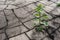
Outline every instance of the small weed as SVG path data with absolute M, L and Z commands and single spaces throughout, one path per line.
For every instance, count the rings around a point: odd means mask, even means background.
M 40 32 L 41 31 L 43 30 L 43 26 L 42 28 L 41 24 L 44 26 L 48 26 L 48 22 L 47 21 L 43 21 L 43 20 L 47 20 L 48 18 L 47 14 L 43 11 L 44 6 L 41 4 L 39 4 L 35 9 L 35 10 L 37 13 L 33 15 L 37 18 L 34 19 L 34 24 L 36 25 L 41 25 L 35 29 L 35 30 Z

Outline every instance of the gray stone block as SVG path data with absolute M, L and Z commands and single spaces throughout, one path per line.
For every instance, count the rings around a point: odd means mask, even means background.
M 30 15 L 25 18 L 21 19 L 22 22 L 25 22 L 30 20 L 36 17 L 32 16 L 34 15 Z
M 11 28 L 6 30 L 8 37 L 13 37 L 11 36 L 17 35 L 21 33 L 21 29 L 20 26 L 18 27 Z
M 48 12 L 53 11 L 51 10 L 55 9 L 49 6 L 45 6 L 44 10 Z
M 56 18 L 55 21 L 55 22 L 60 23 L 60 18 Z
M 31 38 L 29 39 L 33 39 L 32 36 L 32 35 L 35 30 L 33 30 L 35 29 L 31 30 L 28 32 L 27 31 L 27 35 Z
M 52 14 L 56 15 L 60 15 L 60 10 L 59 12 L 60 8 L 55 8 L 52 12 Z
M 7 5 L 0 5 L 0 10 L 4 10 L 2 9 L 6 8 Z M 2 3 L 1 2 L 1 4 L 2 4 Z
M 1 29 L 0 32 L 1 35 L 4 31 L 4 29 Z
M 29 29 L 32 29 L 34 27 L 34 23 L 32 19 L 31 21 L 24 23 Z
M 7 25 L 6 22 L 5 16 L 3 12 L 0 12 L 0 28 L 5 27 Z
M 11 40 L 29 40 L 25 34 L 23 34 L 18 36 L 8 39 Z
M 27 6 L 29 8 L 27 9 L 33 10 L 37 7 L 36 6 L 35 4 L 31 4 Z
M 53 3 L 53 2 L 45 0 L 44 0 L 40 1 L 40 2 L 45 5 L 49 5 Z
M 21 27 L 20 25 L 21 29 L 21 33 L 28 31 L 28 29 L 22 25 Z
M 18 9 L 16 9 L 14 10 L 16 15 L 18 16 L 16 17 L 23 18 L 24 18 L 28 16 L 29 15 L 26 10 L 25 10 L 22 8 Z
M 0 40 L 5 40 L 6 37 L 4 33 L 0 34 Z
M 19 7 L 12 5 L 11 5 L 7 5 L 9 6 L 5 9 L 15 9 Z
M 53 39 L 57 40 L 60 40 L 60 34 L 57 30 L 55 36 L 54 34 L 55 38 Z
M 4 10 L 4 11 L 7 16 L 13 13 L 12 10 Z

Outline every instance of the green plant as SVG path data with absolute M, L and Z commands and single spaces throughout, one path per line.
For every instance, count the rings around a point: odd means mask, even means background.
M 35 11 L 38 13 L 33 14 L 36 18 L 34 20 L 34 25 L 41 25 L 37 27 L 36 28 L 37 31 L 42 31 L 43 30 L 43 26 L 48 26 L 48 22 L 44 20 L 47 20 L 48 18 L 47 14 L 43 11 L 44 6 L 41 4 L 40 4 L 36 7 Z
M 60 3 L 57 3 L 57 7 L 60 7 Z

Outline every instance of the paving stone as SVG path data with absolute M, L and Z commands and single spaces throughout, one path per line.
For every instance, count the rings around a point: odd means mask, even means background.
M 3 4 L 5 3 L 0 1 L 0 5 L 5 5 Z
M 6 20 L 3 12 L 0 12 L 0 28 L 4 27 L 5 25 L 6 27 Z
M 0 34 L 0 40 L 4 40 L 6 37 L 4 33 Z
M 52 14 L 56 15 L 60 15 L 60 10 L 59 12 L 60 8 L 54 8 L 56 9 L 52 11 Z
M 44 37 L 46 36 L 46 31 L 44 35 L 42 32 L 35 32 L 37 31 L 33 32 L 32 37 L 32 39 L 36 40 L 40 40 Z
M 18 15 L 16 16 L 20 18 L 24 18 L 28 16 L 29 16 L 29 15 L 26 10 L 25 10 L 22 8 L 18 9 L 16 9 L 14 10 L 16 15 Z
M 52 5 L 48 5 L 51 7 L 56 8 L 56 4 L 54 3 L 50 4 Z
M 16 20 L 10 21 L 8 23 L 8 27 L 6 28 L 9 28 L 17 26 L 22 24 L 22 23 L 15 19 Z
M 60 0 L 59 0 L 55 3 L 60 3 Z
M 15 0 L 6 0 L 9 1 L 17 1 Z
M 42 40 L 53 40 L 51 39 L 47 37 L 46 37 Z
M 28 7 L 24 7 L 25 10 L 28 11 L 32 11 L 32 9 Z
M 55 28 L 59 27 L 59 24 L 58 24 L 54 22 L 53 21 L 55 20 L 51 21 L 48 22 L 49 26 L 52 26 L 50 27 L 57 29 Z
M 60 34 L 57 30 L 56 33 L 54 40 L 55 39 L 56 40 L 60 40 Z
M 17 19 L 14 14 L 9 14 L 11 15 L 7 16 L 8 21 L 14 20 Z
M 46 5 L 49 5 L 53 3 L 53 2 L 45 0 L 44 0 L 40 1 L 40 2 Z
M 19 4 L 24 2 L 24 0 L 7 0 L 6 3 L 7 4 Z
M 51 15 L 47 14 L 48 18 L 48 19 L 52 19 L 53 17 Z
M 52 11 L 54 8 L 47 6 L 45 6 L 44 10 L 48 12 Z
M 7 17 L 8 21 L 8 28 L 16 26 L 21 24 L 21 22 L 19 22 L 19 21 L 12 12 L 10 9 L 10 11 L 8 10 L 6 10 L 5 13 Z M 9 15 L 8 13 L 9 12 Z
M 57 2 L 57 0 L 50 0 L 53 2 Z
M 0 0 L 1 1 L 6 1 L 4 0 Z
M 60 28 L 57 30 L 60 31 Z
M 28 4 L 30 5 L 25 4 L 28 6 L 24 7 L 26 9 L 24 10 L 31 11 L 33 10 L 37 7 L 33 4 Z
M 0 32 L 1 35 L 4 31 L 4 29 L 1 29 Z
M 7 15 L 8 23 L 8 28 L 13 27 L 19 25 L 21 25 L 21 21 L 20 23 L 18 19 L 13 16 L 15 15 L 9 15 L 8 17 Z
M 25 22 L 30 20 L 36 17 L 32 16 L 34 15 L 29 15 L 29 16 L 23 19 L 20 20 L 23 22 Z
M 44 38 L 43 40 L 48 40 L 48 38 Z
M 11 14 L 13 14 L 12 10 L 4 10 L 4 11 L 7 16 Z
M 28 6 L 29 4 L 29 3 L 25 1 L 25 2 L 22 3 L 17 5 L 17 7 L 24 7 L 25 5 Z
M 30 3 L 35 2 L 37 1 L 35 0 L 26 0 L 26 2 Z
M 47 5 L 44 4 L 40 2 L 42 1 L 40 1 L 35 4 L 37 5 L 41 4 L 45 6 Z
M 35 30 L 34 29 L 28 32 L 27 31 L 27 35 L 31 38 L 29 39 L 32 39 L 32 35 Z
M 5 1 L 6 0 L 0 0 L 0 5 L 4 5 Z
M 14 14 L 11 14 L 7 16 L 8 21 L 13 21 L 14 20 L 18 21 L 18 20 Z
M 21 29 L 19 25 L 18 27 L 11 28 L 6 30 L 8 37 L 12 37 L 13 36 L 21 33 Z
M 32 29 L 34 27 L 34 23 L 32 19 L 31 21 L 24 23 L 28 28 Z
M 4 10 L 2 9 L 6 8 L 7 5 L 0 5 L 0 10 Z
M 60 23 L 60 18 L 56 18 L 55 21 L 55 22 Z
M 57 27 L 53 28 L 55 27 L 48 27 L 48 32 L 49 34 L 48 35 L 54 31 Z M 51 35 L 53 35 L 52 33 Z M 46 32 L 47 32 L 47 31 L 46 30 Z
M 8 6 L 6 9 L 12 9 L 19 8 L 17 6 L 9 5 Z
M 27 27 L 26 29 L 23 25 L 19 27 L 21 27 L 21 33 L 28 31 Z
M 16 5 L 20 7 L 26 5 L 28 5 L 26 6 L 31 5 L 29 4 L 37 1 L 39 0 L 25 0 L 24 2 L 19 5 Z
M 8 39 L 11 40 L 29 40 L 25 34 L 23 34 L 18 36 Z
M 31 10 L 33 10 L 37 7 L 33 4 L 26 6 Z

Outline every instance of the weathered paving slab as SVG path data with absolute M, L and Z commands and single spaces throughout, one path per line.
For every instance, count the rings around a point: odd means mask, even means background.
M 25 23 L 24 24 L 30 29 L 32 29 L 34 27 L 33 20 L 30 21 Z
M 7 25 L 6 20 L 6 19 L 3 12 L 0 12 L 0 28 L 1 28 Z
M 18 27 L 16 27 L 9 29 L 6 30 L 8 37 L 10 37 L 18 34 L 21 33 L 20 26 Z
M 0 40 L 5 40 L 6 36 L 3 32 L 1 35 L 0 33 Z
M 21 33 L 28 31 L 28 29 L 22 25 L 20 26 L 21 28 Z
M 23 35 L 20 35 L 16 37 L 11 38 L 10 40 L 29 40 L 25 34 L 21 34 Z
M 18 17 L 23 18 L 29 15 L 26 10 L 25 10 L 22 8 L 18 9 L 15 9 L 14 11 L 17 16 Z M 23 12 L 22 13 L 22 11 L 23 11 Z

